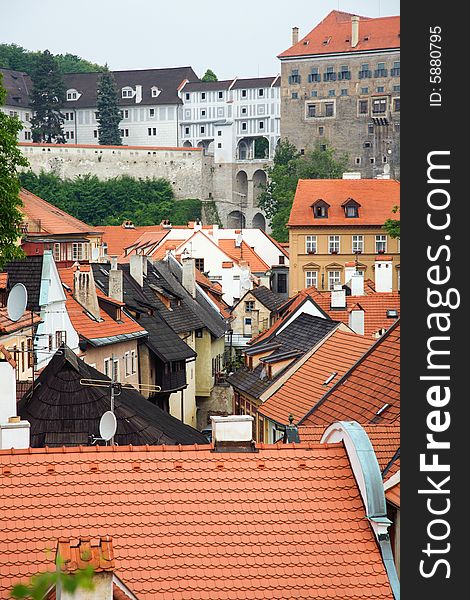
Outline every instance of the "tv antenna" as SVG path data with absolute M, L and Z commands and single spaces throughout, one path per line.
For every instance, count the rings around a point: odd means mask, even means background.
M 21 283 L 16 283 L 12 288 L 9 294 L 7 302 L 7 312 L 9 319 L 15 322 L 19 320 L 23 315 L 26 309 L 28 297 L 27 288 Z
M 110 410 L 105 412 L 102 416 L 100 422 L 100 437 L 90 436 L 93 444 L 99 441 L 109 441 L 111 445 L 115 445 L 114 438 L 117 427 L 117 422 L 115 414 L 115 397 L 119 396 L 123 389 L 129 389 L 141 392 L 161 392 L 161 386 L 156 385 L 121 383 L 116 380 L 116 373 L 114 368 L 115 360 L 114 354 L 111 355 L 111 380 L 90 379 L 84 378 L 80 379 L 80 384 L 85 386 L 96 387 L 104 387 L 110 389 Z

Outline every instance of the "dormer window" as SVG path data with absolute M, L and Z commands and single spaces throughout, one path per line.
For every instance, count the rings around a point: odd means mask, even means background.
M 359 216 L 359 210 L 360 204 L 353 199 L 349 198 L 341 205 L 345 212 L 345 217 L 348 218 L 358 218 Z
M 330 205 L 323 200 L 322 199 L 318 199 L 315 203 L 312 204 L 313 214 L 314 212 L 314 218 L 328 218 L 328 210 L 330 206 Z
M 161 92 L 161 91 L 158 87 L 154 86 L 151 89 L 151 94 L 152 98 L 154 98 L 158 97 Z
M 134 90 L 130 87 L 125 87 L 123 88 L 122 89 L 122 98 L 132 98 L 134 95 Z
M 66 95 L 67 101 L 73 101 L 79 99 L 79 97 L 82 95 L 75 89 L 69 89 L 68 91 L 67 89 Z

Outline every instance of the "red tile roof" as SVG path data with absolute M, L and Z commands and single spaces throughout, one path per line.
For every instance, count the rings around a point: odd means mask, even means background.
M 264 273 L 269 270 L 269 266 L 261 258 L 244 240 L 240 246 L 236 246 L 236 239 L 219 239 L 217 244 L 222 251 L 232 258 L 238 263 L 242 260 L 247 261 L 250 267 L 251 273 Z
M 303 425 L 328 425 L 335 421 L 344 420 L 354 420 L 361 424 L 366 423 L 395 424 L 399 422 L 400 416 L 400 323 L 396 322 L 364 355 L 320 401 L 301 423 Z
M 388 489 L 385 493 L 386 500 L 397 507 L 400 508 L 400 481 L 393 486 Z
M 364 507 L 344 447 L 340 445 L 261 445 L 259 453 L 213 453 L 208 445 L 176 449 L 167 447 L 94 447 L 0 451 L 0 598 L 7 598 L 11 585 L 40 571 L 55 568 L 46 548 L 54 549 L 59 538 L 112 536 L 114 551 L 115 573 L 142 600 L 226 599 L 231 598 L 333 599 L 392 600 L 392 593 L 374 535 L 365 515 Z
M 97 234 L 101 232 L 102 228 L 94 228 L 79 220 L 23 188 L 20 190 L 20 198 L 23 204 L 21 210 L 24 214 L 27 220 L 36 221 L 40 223 L 40 231 L 43 233 L 56 234 Z
M 122 226 L 101 226 L 100 228 L 103 233 L 102 239 L 103 243 L 107 243 L 108 248 L 107 251 L 108 256 L 120 256 L 124 253 L 124 249 L 130 246 L 134 243 L 141 237 L 143 233 L 151 231 L 162 231 L 162 225 L 154 225 L 152 226 L 146 226 L 131 228 L 126 228 Z
M 6 289 L 8 281 L 8 273 L 0 273 L 0 289 Z
M 311 31 L 297 43 L 279 55 L 279 58 L 348 52 L 362 52 L 372 50 L 400 48 L 400 16 L 393 16 L 376 18 L 360 17 L 359 24 L 359 40 L 357 46 L 351 47 L 351 20 L 352 14 L 333 10 Z
M 57 553 L 61 561 L 61 572 L 75 573 L 78 570 L 82 570 L 88 567 L 92 567 L 95 573 L 109 571 L 113 571 L 115 567 L 113 548 L 110 536 L 105 536 L 93 541 L 90 537 L 82 537 L 77 540 L 66 538 L 60 538 L 58 542 Z
M 286 382 L 259 407 L 258 412 L 279 424 L 288 424 L 291 413 L 296 421 L 300 420 L 318 401 L 372 345 L 372 340 L 355 334 L 336 330 L 332 335 L 328 337 L 316 351 L 288 378 Z M 337 374 L 329 384 L 324 383 L 335 371 Z
M 83 306 L 75 300 L 71 291 L 65 290 L 66 298 L 66 308 L 73 326 L 79 335 L 89 340 L 103 338 L 125 334 L 144 332 L 144 328 L 124 313 L 124 311 L 121 312 L 121 321 L 117 322 L 103 310 L 99 310 L 102 321 L 98 322 L 86 312 Z M 74 267 L 65 268 L 59 269 L 59 275 L 63 283 L 73 290 L 73 279 Z M 104 293 L 97 289 L 97 296 L 106 299 L 114 304 L 122 304 L 105 295 Z M 81 265 L 81 271 L 87 266 Z
M 0 309 L 0 334 L 8 334 L 20 330 L 24 328 L 31 327 L 31 323 L 36 324 L 42 319 L 39 315 L 35 314 L 31 318 L 31 313 L 27 312 L 17 321 L 12 321 L 8 316 L 8 312 L 6 307 Z
M 298 183 L 288 223 L 288 226 L 319 227 L 345 225 L 350 226 L 382 226 L 388 218 L 397 218 L 392 209 L 400 204 L 400 182 L 393 180 L 362 179 L 358 180 L 332 179 L 314 179 L 304 180 L 300 179 Z M 358 218 L 346 218 L 344 210 L 341 206 L 347 198 L 354 198 L 360 205 Z M 319 199 L 323 199 L 330 205 L 327 218 L 314 218 L 312 204 Z

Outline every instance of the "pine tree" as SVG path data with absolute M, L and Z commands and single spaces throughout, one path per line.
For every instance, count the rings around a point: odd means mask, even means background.
M 65 85 L 54 56 L 47 49 L 38 55 L 32 79 L 33 85 L 31 103 L 34 113 L 31 123 L 32 138 L 34 142 L 65 143 L 63 128 L 64 116 L 59 109 L 65 102 Z
M 21 224 L 23 216 L 20 210 L 21 202 L 19 195 L 20 186 L 17 171 L 18 167 L 29 165 L 17 147 L 17 134 L 22 129 L 22 125 L 18 117 L 11 117 L 0 110 L 0 272 L 5 262 L 23 256 L 22 249 L 16 244 L 21 234 Z M 5 101 L 6 92 L 2 85 L 2 76 L 0 73 L 0 106 Z
M 210 81 L 218 81 L 217 75 L 210 69 L 207 69 L 201 80 L 205 82 Z
M 121 114 L 118 104 L 118 96 L 113 74 L 106 68 L 98 81 L 97 98 L 97 106 L 98 112 L 97 116 L 99 136 L 99 145 L 122 145 L 122 142 L 119 129 L 119 124 L 121 120 Z

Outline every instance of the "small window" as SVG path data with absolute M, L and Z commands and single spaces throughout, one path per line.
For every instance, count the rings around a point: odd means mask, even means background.
M 311 235 L 307 235 L 306 238 L 306 253 L 309 254 L 313 254 L 317 252 L 317 236 Z
M 205 126 L 201 126 L 200 128 L 200 132 L 202 135 L 205 134 Z
M 306 271 L 305 274 L 305 286 L 307 287 L 311 287 L 313 286 L 318 287 L 318 271 Z
M 190 127 L 185 127 L 185 135 L 188 136 L 190 135 Z
M 346 88 L 342 89 L 341 90 L 341 96 L 347 96 L 348 94 L 348 89 L 344 89 Z
M 66 344 L 67 337 L 66 335 L 66 331 L 60 330 L 55 332 L 55 347 L 58 348 L 63 344 Z
M 377 93 L 383 93 L 385 88 L 383 87 L 385 86 L 378 86 L 376 89 Z
M 258 91 L 258 96 L 260 97 L 264 97 L 264 89 L 260 88 Z
M 151 108 L 150 110 L 149 108 L 149 115 L 151 118 L 155 117 L 155 109 Z
M 359 166 L 360 164 L 361 166 L 361 157 L 355 157 L 355 164 Z
M 221 136 L 222 135 L 222 131 L 220 130 L 218 130 L 217 133 L 218 136 Z
M 375 98 L 377 99 L 373 99 L 372 106 L 372 110 L 373 114 L 382 114 L 386 113 L 387 105 L 387 99 L 385 98 Z
M 335 91 L 334 89 L 330 89 L 329 91 L 328 89 L 328 96 L 330 97 L 334 97 L 335 95 Z
M 218 97 L 219 99 L 223 99 L 223 92 L 221 91 L 218 92 Z
M 327 145 L 325 144 L 321 144 L 320 147 L 320 151 L 325 152 L 327 149 Z
M 307 107 L 307 114 L 308 118 L 312 118 L 317 116 L 317 105 L 315 104 L 308 104 Z
M 200 272 L 204 272 L 204 258 L 196 258 L 195 261 L 195 265 L 196 269 L 200 271 Z
M 129 87 L 122 89 L 122 98 L 132 98 L 133 96 L 133 89 Z
M 393 88 L 393 92 L 400 92 L 400 85 L 394 85 Z
M 318 131 L 319 135 L 322 136 L 324 135 L 324 128 L 323 126 L 319 126 Z
M 158 96 L 160 92 L 161 91 L 157 88 L 153 87 L 152 90 L 152 97 L 158 97 Z
M 185 100 L 188 101 L 190 100 L 190 93 L 186 92 L 188 93 L 185 93 Z
M 386 252 L 387 239 L 387 235 L 376 235 L 375 238 L 376 253 L 378 254 L 382 254 Z
M 241 113 L 242 115 L 246 115 L 247 113 L 247 108 L 248 107 L 245 106 L 241 107 Z
M 368 94 L 369 92 L 369 88 L 367 87 L 362 87 L 361 90 L 361 94 Z
M 352 253 L 362 253 L 364 249 L 364 236 L 362 235 L 353 235 L 352 238 Z
M 341 278 L 340 271 L 328 271 L 328 287 L 329 291 L 334 290 L 335 285 L 341 283 Z
M 220 148 L 218 149 L 222 148 L 222 144 L 220 143 L 219 142 L 217 147 Z
M 328 216 L 328 206 L 324 201 L 320 201 L 313 206 L 314 217 L 317 218 L 327 218 Z
M 330 255 L 331 254 L 338 254 L 340 251 L 340 236 L 338 235 L 330 235 L 328 241 L 328 246 Z
M 364 115 L 368 114 L 368 100 L 359 100 L 358 105 L 358 111 L 360 115 Z
M 250 300 L 251 301 L 245 301 L 245 312 L 253 312 L 255 309 L 255 302 Z
M 346 218 L 357 218 L 359 217 L 359 213 L 358 208 L 356 205 L 352 205 L 345 206 L 345 214 Z
M 332 103 L 326 103 L 325 106 L 325 115 L 326 117 L 330 117 L 334 116 L 334 104 Z
M 283 255 L 282 254 L 279 258 L 279 265 L 285 265 L 285 256 Z
M 368 132 L 369 134 L 373 134 L 374 132 L 374 124 L 372 123 L 368 123 Z
M 400 112 L 400 98 L 395 98 L 393 101 L 393 108 L 394 112 Z
M 298 93 L 296 92 L 292 92 L 291 97 L 293 99 L 298 99 Z
M 203 109 L 201 111 L 201 117 L 205 117 L 206 115 L 206 111 L 207 110 Z
M 246 98 L 247 96 L 247 90 L 241 90 L 241 96 L 242 98 Z
M 262 130 L 264 129 L 264 121 L 259 121 L 259 129 Z
M 318 95 L 318 94 L 317 90 L 312 90 L 311 93 L 311 97 L 317 97 Z
M 206 94 L 205 92 L 201 92 L 201 100 L 205 100 L 206 98 Z
M 242 122 L 241 127 L 242 131 L 246 131 L 247 129 L 247 122 Z
M 98 138 L 98 131 L 96 130 L 94 130 L 93 133 L 94 138 Z

